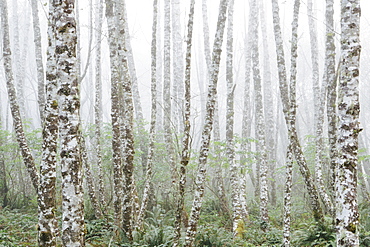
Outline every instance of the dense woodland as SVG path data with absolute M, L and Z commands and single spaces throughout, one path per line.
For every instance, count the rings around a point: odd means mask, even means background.
M 260 0 L 134 0 L 0 0 L 1 11 L 0 120 L 0 246 L 252 246 L 370 246 L 370 165 L 369 106 L 370 22 L 368 18 L 370 2 L 357 0 Z

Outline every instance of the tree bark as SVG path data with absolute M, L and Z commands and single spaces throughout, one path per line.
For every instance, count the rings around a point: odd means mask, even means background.
M 176 215 L 175 226 L 175 233 L 174 242 L 173 246 L 179 246 L 179 242 L 181 235 L 181 229 L 182 217 L 184 209 L 185 192 L 186 178 L 186 168 L 190 160 L 190 129 L 191 97 L 191 52 L 193 31 L 194 15 L 194 10 L 195 0 L 191 0 L 188 24 L 187 43 L 186 55 L 185 78 L 184 86 L 185 90 L 184 119 L 184 136 L 182 142 L 182 149 L 180 167 L 180 176 L 178 188 L 179 188 L 179 194 L 178 198 Z
M 287 151 L 286 172 L 284 196 L 284 219 L 283 246 L 286 247 L 290 247 L 291 233 L 291 201 L 292 184 L 293 180 L 292 176 L 293 170 L 293 155 L 291 146 L 289 144 Z
M 220 3 L 216 34 L 213 48 L 211 72 L 206 109 L 206 115 L 205 122 L 202 133 L 202 139 L 198 164 L 198 171 L 195 183 L 196 185 L 196 189 L 192 206 L 191 214 L 189 222 L 189 226 L 186 233 L 185 246 L 188 247 L 192 246 L 194 241 L 201 209 L 204 192 L 204 186 L 207 160 L 209 151 L 210 137 L 212 129 L 217 87 L 219 68 L 221 56 L 221 48 L 223 40 L 228 4 L 228 0 L 221 0 Z
M 115 11 L 116 5 L 114 0 L 106 0 L 106 16 L 108 28 L 108 37 L 110 56 L 111 85 L 111 110 L 112 132 L 113 168 L 113 172 L 114 194 L 113 198 L 114 212 L 115 236 L 118 240 L 118 232 L 122 225 L 122 204 L 123 192 L 122 169 L 122 152 L 121 150 L 122 146 L 121 142 L 119 104 L 119 86 L 121 83 L 119 63 L 119 59 L 117 51 L 118 47 L 117 40 L 117 29 L 115 17 Z
M 20 109 L 17 98 L 16 91 L 14 84 L 13 70 L 12 67 L 11 52 L 9 34 L 9 28 L 7 6 L 6 0 L 2 0 L 2 9 L 1 20 L 3 32 L 3 59 L 5 74 L 6 83 L 10 105 L 11 112 L 13 119 L 13 123 L 17 140 L 22 154 L 23 160 L 28 172 L 32 182 L 32 184 L 36 191 L 38 191 L 39 183 L 39 175 L 36 168 L 35 162 L 28 145 L 25 136 Z
M 334 10 L 333 6 L 334 2 L 333 0 L 326 0 L 326 22 L 325 57 L 325 61 L 324 80 L 326 81 L 327 89 L 327 108 L 328 130 L 329 147 L 330 163 L 330 180 L 329 189 L 332 200 L 335 196 L 336 167 L 338 155 L 337 142 L 337 83 L 335 63 L 335 46 L 334 39 L 335 35 L 334 26 Z
M 152 33 L 151 56 L 151 108 L 152 106 L 151 113 L 150 132 L 148 154 L 146 168 L 145 183 L 144 188 L 140 210 L 135 225 L 134 229 L 138 230 L 142 230 L 143 226 L 143 220 L 147 207 L 150 195 L 149 195 L 152 185 L 152 171 L 154 151 L 155 137 L 156 131 L 157 109 L 157 88 L 156 90 L 157 82 L 157 63 L 156 59 L 157 53 L 157 30 L 158 8 L 158 0 L 153 0 L 153 20 Z
M 59 99 L 59 129 L 61 145 L 60 150 L 62 181 L 62 209 L 63 213 L 62 224 L 62 237 L 63 245 L 68 246 L 84 246 L 84 210 L 82 180 L 82 164 L 80 152 L 80 111 L 79 88 L 79 80 L 77 72 L 77 66 L 76 47 L 77 43 L 76 22 L 74 13 L 75 5 L 74 0 L 67 3 L 63 2 L 56 2 L 56 23 L 55 27 L 56 35 L 56 56 L 57 78 L 59 78 L 60 86 L 58 93 Z
M 101 138 L 102 112 L 103 107 L 102 104 L 102 84 L 101 69 L 101 47 L 102 35 L 103 13 L 104 6 L 103 4 L 103 0 L 97 0 L 98 10 L 97 18 L 95 23 L 96 27 L 96 48 L 95 71 L 95 126 L 96 158 L 96 165 L 98 169 L 98 197 L 101 207 L 104 211 L 106 207 L 105 194 L 104 182 L 102 164 L 102 157 Z
M 324 161 L 324 145 L 323 141 L 324 113 L 325 99 L 326 91 L 325 80 L 322 87 L 320 89 L 319 76 L 318 44 L 316 25 L 316 19 L 315 14 L 313 10 L 313 6 L 312 0 L 308 0 L 307 5 L 307 11 L 309 27 L 311 50 L 312 72 L 313 93 L 314 105 L 314 114 L 315 136 L 315 144 L 316 148 L 315 153 L 315 174 L 318 191 L 327 211 L 332 215 L 334 214 L 333 209 L 334 211 L 333 205 L 326 191 L 323 178 L 322 166 Z
M 292 64 L 296 64 L 297 44 L 298 13 L 299 11 L 299 1 L 295 3 L 294 14 L 295 16 L 292 25 L 292 48 L 291 75 L 290 90 L 288 90 L 283 44 L 280 25 L 279 8 L 277 0 L 272 0 L 273 20 L 275 38 L 277 58 L 279 81 L 280 96 L 282 101 L 283 110 L 287 126 L 288 126 L 288 136 L 293 149 L 294 156 L 298 164 L 309 194 L 311 206 L 315 220 L 319 221 L 323 221 L 323 213 L 319 201 L 319 196 L 306 162 L 298 137 L 297 131 L 295 125 L 296 120 L 295 85 L 296 66 Z
M 336 209 L 337 247 L 352 246 L 359 246 L 359 216 L 357 198 L 358 140 L 358 135 L 361 130 L 359 126 L 359 114 L 360 110 L 359 95 L 359 68 L 361 47 L 359 39 L 360 31 L 360 16 L 361 12 L 360 1 L 356 0 L 341 0 L 341 57 L 340 78 L 338 107 L 339 111 L 338 142 L 338 146 L 340 151 L 337 168 L 336 193 Z

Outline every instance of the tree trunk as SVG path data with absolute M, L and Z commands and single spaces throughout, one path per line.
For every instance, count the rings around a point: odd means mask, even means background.
M 280 96 L 281 97 L 286 123 L 288 127 L 288 134 L 295 158 L 298 164 L 306 185 L 310 197 L 310 201 L 315 220 L 319 221 L 323 221 L 323 213 L 319 201 L 319 196 L 309 170 L 299 141 L 295 124 L 296 113 L 295 92 L 295 81 L 296 67 L 292 64 L 296 64 L 297 48 L 297 33 L 298 23 L 299 1 L 295 3 L 294 13 L 295 19 L 292 24 L 292 48 L 291 75 L 290 90 L 288 88 L 285 63 L 283 44 L 280 25 L 279 8 L 277 0 L 272 0 L 273 19 L 278 68 Z M 290 91 L 289 96 L 288 91 Z
M 57 162 L 58 128 L 59 121 L 58 110 L 58 105 L 59 103 L 57 94 L 58 88 L 56 61 L 56 55 L 55 50 L 56 46 L 55 37 L 56 32 L 55 21 L 56 23 L 55 15 L 56 7 L 54 2 L 49 7 L 48 41 L 46 77 L 46 101 L 44 102 L 45 108 L 42 110 L 45 117 L 43 123 L 43 155 L 40 167 L 40 184 L 38 198 L 39 196 L 39 246 L 56 246 L 57 243 L 56 236 L 58 232 L 58 224 L 55 217 L 56 203 L 56 170 Z
M 114 212 L 115 236 L 118 240 L 118 232 L 122 225 L 122 204 L 123 192 L 122 169 L 122 146 L 120 136 L 120 123 L 119 100 L 119 86 L 121 83 L 119 63 L 117 38 L 117 28 L 115 18 L 115 2 L 112 0 L 106 0 L 106 16 L 108 28 L 108 37 L 110 56 L 111 85 L 111 105 L 112 131 L 113 169 L 114 197 L 113 198 Z
M 265 16 L 265 10 L 263 1 L 260 1 L 260 10 L 259 12 L 260 16 L 261 28 L 262 32 L 263 54 L 263 82 L 264 104 L 266 127 L 265 129 L 266 133 L 266 149 L 268 173 L 270 189 L 271 204 L 276 207 L 276 175 L 275 177 L 276 169 L 276 160 L 274 154 L 276 148 L 274 136 L 275 131 L 274 130 L 274 101 L 272 84 L 271 77 L 270 61 L 268 40 L 266 23 Z
M 156 90 L 157 82 L 157 63 L 156 59 L 157 53 L 157 30 L 158 8 L 158 0 L 153 0 L 153 20 L 152 33 L 151 56 L 151 108 L 152 106 L 151 113 L 150 132 L 148 154 L 146 169 L 145 183 L 144 188 L 141 205 L 140 209 L 134 229 L 137 230 L 142 230 L 143 226 L 143 220 L 147 207 L 150 195 L 149 195 L 152 185 L 152 171 L 154 151 L 155 137 L 156 131 L 157 109 L 157 88 Z
M 191 97 L 191 89 L 190 85 L 191 77 L 191 52 L 193 31 L 194 15 L 194 10 L 195 0 L 191 0 L 188 24 L 187 44 L 186 55 L 185 78 L 184 86 L 185 90 L 184 121 L 184 136 L 182 142 L 182 147 L 179 186 L 178 184 L 179 192 L 177 207 L 175 225 L 175 233 L 174 242 L 173 246 L 179 246 L 179 242 L 181 235 L 181 229 L 182 217 L 184 209 L 185 192 L 186 178 L 186 168 L 190 160 L 190 129 Z
M 35 162 L 27 143 L 23 127 L 21 115 L 14 84 L 14 80 L 12 67 L 11 52 L 9 36 L 9 28 L 7 6 L 6 0 L 2 0 L 2 11 L 1 18 L 3 37 L 3 59 L 5 74 L 6 83 L 10 105 L 11 112 L 13 119 L 13 123 L 17 140 L 22 154 L 23 160 L 28 172 L 32 182 L 32 184 L 36 191 L 38 191 L 39 183 L 39 175 L 36 168 Z
M 328 130 L 329 147 L 330 163 L 330 180 L 329 189 L 332 200 L 335 196 L 336 167 L 338 155 L 337 144 L 337 114 L 336 110 L 337 86 L 337 82 L 335 64 L 335 47 L 334 38 L 335 34 L 334 27 L 334 7 L 333 9 L 334 0 L 326 0 L 326 28 L 325 53 L 324 80 L 326 81 L 327 91 L 327 108 Z
M 221 56 L 221 52 L 227 12 L 228 0 L 221 0 L 220 3 L 219 13 L 212 57 L 211 73 L 208 91 L 208 95 L 206 109 L 206 115 L 205 122 L 202 133 L 202 140 L 200 150 L 197 178 L 195 182 L 196 186 L 196 189 L 192 206 L 189 226 L 186 233 L 185 246 L 188 247 L 192 246 L 194 241 L 201 209 L 204 192 L 204 186 L 207 160 L 208 156 L 211 132 L 212 130 L 216 96 L 219 68 Z
M 320 90 L 319 75 L 318 46 L 316 23 L 315 25 L 316 19 L 315 14 L 313 10 L 313 6 L 312 0 L 308 0 L 307 5 L 307 11 L 309 27 L 311 50 L 312 72 L 313 93 L 314 105 L 314 113 L 315 135 L 315 144 L 316 148 L 315 159 L 315 174 L 318 191 L 327 211 L 332 215 L 334 214 L 333 210 L 333 206 L 327 193 L 324 183 L 322 171 L 322 167 L 324 160 L 324 147 L 323 138 L 324 116 L 324 111 L 326 91 L 325 80 L 322 87 Z
M 124 198 L 122 207 L 123 215 L 123 229 L 128 239 L 132 241 L 132 215 L 132 203 L 134 188 L 134 180 L 133 176 L 134 166 L 134 153 L 135 155 L 134 146 L 133 126 L 134 108 L 132 94 L 132 80 L 131 80 L 128 66 L 126 43 L 125 34 L 126 36 L 125 24 L 126 20 L 124 16 L 124 10 L 123 8 L 124 4 L 117 4 L 117 11 L 118 25 L 119 29 L 117 34 L 118 38 L 118 52 L 120 67 L 121 65 L 120 72 L 122 83 L 122 97 L 119 99 L 123 101 L 123 108 L 121 109 L 122 117 L 122 128 L 121 137 L 123 152 L 123 164 L 122 169 L 124 177 Z M 118 35 L 122 35 L 122 38 Z
M 251 9 L 252 13 L 251 14 L 254 21 L 252 52 L 252 65 L 254 85 L 255 99 L 256 133 L 256 137 L 257 141 L 256 145 L 256 149 L 259 154 L 257 158 L 257 162 L 259 163 L 260 171 L 259 173 L 260 177 L 259 190 L 260 208 L 260 213 L 261 221 L 268 224 L 268 212 L 267 208 L 268 200 L 267 175 L 267 166 L 266 161 L 267 159 L 265 141 L 265 125 L 263 105 L 262 94 L 261 76 L 260 73 L 258 41 L 259 40 L 258 33 L 258 8 L 256 0 L 252 0 Z
M 287 151 L 286 172 L 284 196 L 284 219 L 283 246 L 286 247 L 290 247 L 291 231 L 290 233 L 291 227 L 291 196 L 292 186 L 293 159 L 293 155 L 291 146 L 289 144 Z
M 44 120 L 44 116 L 45 96 L 45 92 L 44 85 L 45 87 L 44 73 L 44 69 L 42 57 L 41 33 L 40 29 L 40 25 L 38 13 L 38 4 L 37 0 L 32 0 L 31 3 L 32 12 L 33 24 L 34 39 L 35 47 L 35 51 L 37 70 L 37 76 L 38 94 L 38 98 L 39 112 L 41 120 L 41 124 Z
M 361 130 L 359 126 L 359 114 L 360 110 L 359 95 L 359 67 L 361 47 L 359 39 L 360 31 L 360 17 L 361 9 L 359 0 L 342 0 L 341 11 L 341 59 L 339 97 L 339 102 L 338 106 L 339 112 L 338 145 L 340 151 L 337 169 L 336 192 L 336 207 L 337 247 L 352 246 L 359 246 L 359 216 L 357 198 L 358 140 L 358 135 Z
M 60 156 L 61 160 L 62 186 L 62 209 L 63 213 L 62 224 L 63 231 L 62 236 L 63 245 L 68 246 L 84 246 L 84 210 L 82 180 L 82 164 L 80 152 L 80 118 L 79 81 L 77 70 L 76 44 L 77 44 L 76 22 L 74 12 L 74 2 L 73 0 L 67 5 L 61 2 L 56 2 L 56 23 L 55 27 L 56 35 L 56 55 L 57 77 L 60 83 L 60 88 L 58 92 L 59 100 L 59 126 L 61 146 Z
M 240 192 L 239 179 L 239 167 L 235 160 L 235 154 L 234 131 L 234 93 L 235 87 L 233 73 L 233 26 L 234 4 L 234 0 L 230 0 L 229 4 L 228 13 L 227 39 L 226 54 L 226 72 L 227 92 L 227 96 L 226 129 L 226 151 L 228 162 L 230 166 L 230 178 L 231 182 L 232 190 L 233 220 L 233 232 L 234 236 L 240 237 L 237 231 L 238 224 L 241 224 L 242 220 L 241 211 Z
M 85 174 L 87 187 L 88 191 L 88 195 L 90 199 L 91 204 L 93 208 L 95 217 L 98 218 L 102 218 L 103 215 L 99 204 L 96 195 L 95 187 L 94 183 L 94 179 L 91 171 L 90 164 L 87 153 L 85 139 L 83 135 L 82 136 L 81 134 L 80 139 L 81 156 Z
M 103 110 L 102 101 L 102 93 L 101 60 L 101 47 L 102 35 L 103 13 L 104 4 L 103 6 L 103 0 L 97 0 L 98 12 L 96 22 L 96 49 L 95 72 L 95 119 L 95 140 L 96 144 L 95 148 L 96 152 L 96 165 L 98 169 L 98 196 L 101 207 L 103 209 L 102 214 L 106 208 L 104 182 L 102 164 L 102 153 L 101 142 L 102 108 Z
M 172 18 L 172 39 L 173 47 L 172 45 L 173 59 L 172 58 L 173 66 L 173 73 L 172 96 L 172 117 L 174 126 L 178 132 L 183 130 L 183 106 L 184 102 L 183 97 L 184 89 L 183 82 L 184 72 L 183 51 L 182 42 L 183 44 L 182 35 L 181 25 L 180 4 L 180 0 L 171 0 L 172 12 L 171 10 Z

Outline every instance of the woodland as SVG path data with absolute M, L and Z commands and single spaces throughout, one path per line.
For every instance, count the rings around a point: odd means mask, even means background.
M 172 246 L 197 247 L 308 246 L 345 247 L 370 246 L 370 158 L 369 113 L 370 39 L 369 1 L 350 0 L 92 0 L 1 0 L 0 49 L 0 246 L 124 246 L 161 247 Z

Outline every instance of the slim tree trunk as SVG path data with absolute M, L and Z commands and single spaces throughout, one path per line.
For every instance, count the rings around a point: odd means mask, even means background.
M 122 98 L 119 99 L 123 101 L 123 109 L 121 109 L 122 115 L 122 129 L 121 136 L 123 152 L 123 164 L 124 185 L 124 198 L 122 207 L 123 217 L 123 229 L 128 239 L 132 241 L 132 232 L 133 228 L 132 223 L 132 203 L 134 188 L 134 180 L 133 176 L 134 166 L 134 153 L 135 155 L 134 146 L 133 125 L 134 109 L 132 93 L 132 79 L 131 81 L 128 65 L 126 43 L 126 36 L 125 24 L 126 20 L 124 16 L 124 3 L 116 3 L 117 9 L 116 15 L 118 19 L 118 50 L 119 60 L 121 68 L 120 72 L 122 83 Z
M 327 89 L 327 108 L 328 130 L 329 147 L 330 161 L 330 183 L 329 185 L 331 197 L 333 200 L 335 196 L 336 167 L 338 155 L 337 144 L 337 114 L 336 110 L 337 86 L 337 82 L 335 64 L 335 46 L 334 39 L 335 35 L 333 14 L 334 16 L 334 7 L 333 9 L 334 0 L 326 0 L 326 24 L 325 57 L 325 61 L 324 80 L 326 81 Z
M 38 191 L 39 183 L 39 175 L 36 168 L 35 162 L 27 143 L 25 136 L 20 109 L 17 98 L 16 91 L 14 84 L 14 80 L 12 67 L 11 52 L 9 34 L 8 12 L 6 0 L 2 0 L 2 11 L 1 18 L 3 38 L 3 59 L 5 74 L 6 83 L 10 105 L 11 112 L 13 119 L 13 123 L 18 144 L 20 148 L 24 163 L 26 167 L 32 182 L 32 184 L 36 191 Z
M 37 74 L 38 96 L 39 114 L 40 114 L 41 122 L 43 122 L 44 118 L 45 95 L 45 91 L 44 86 L 45 86 L 44 73 L 44 69 L 42 57 L 41 33 L 40 28 L 40 23 L 38 13 L 38 9 L 37 0 L 32 0 L 31 3 L 33 22 L 34 44 L 35 42 L 35 54 L 36 58 Z
M 359 216 L 357 198 L 358 140 L 358 135 L 361 130 L 359 126 L 359 114 L 360 110 L 359 95 L 359 67 L 361 47 L 359 39 L 360 31 L 360 14 L 361 12 L 360 1 L 356 0 L 341 0 L 341 29 L 342 33 L 341 40 L 341 59 L 339 97 L 339 102 L 338 106 L 339 112 L 338 144 L 340 152 L 337 168 L 336 193 L 336 209 L 337 247 L 352 246 L 359 246 Z
M 113 198 L 114 212 L 115 235 L 118 239 L 118 231 L 122 226 L 122 204 L 123 192 L 122 169 L 122 148 L 120 136 L 120 126 L 119 103 L 119 86 L 121 82 L 119 64 L 119 59 L 117 51 L 118 47 L 117 40 L 117 28 L 115 18 L 115 11 L 116 5 L 113 0 L 106 0 L 106 16 L 108 28 L 108 37 L 110 56 L 111 85 L 111 104 L 112 132 L 113 168 L 113 172 L 114 194 Z
M 293 165 L 293 155 L 291 146 L 289 144 L 287 151 L 286 172 L 284 196 L 284 219 L 283 246 L 286 247 L 290 247 L 291 231 L 290 233 L 291 227 L 291 196 L 293 177 L 292 179 Z
M 279 81 L 280 97 L 281 97 L 286 123 L 288 127 L 288 134 L 295 158 L 298 164 L 306 185 L 310 197 L 310 201 L 314 217 L 317 221 L 321 221 L 323 218 L 323 213 L 319 201 L 319 196 L 306 162 L 298 137 L 297 131 L 295 125 L 296 106 L 295 99 L 295 78 L 292 78 L 290 84 L 290 96 L 289 93 L 286 73 L 283 43 L 280 25 L 279 8 L 277 0 L 272 0 L 273 21 L 276 47 Z M 294 13 L 296 19 L 292 24 L 292 63 L 296 63 L 296 58 L 294 54 L 297 54 L 297 35 L 298 21 L 299 1 L 295 3 Z M 295 66 L 291 65 L 291 75 L 296 74 L 296 70 Z
M 207 72 L 205 77 L 207 81 L 210 81 L 210 77 L 212 72 L 211 65 L 211 56 L 209 36 L 209 30 L 207 8 L 207 0 L 203 0 L 202 3 L 203 34 L 204 53 L 205 61 L 206 59 Z M 224 183 L 222 173 L 222 169 L 220 165 L 217 165 L 215 169 L 215 178 L 218 184 L 217 191 L 220 202 L 221 208 L 222 213 L 229 219 L 230 214 L 226 196 Z M 218 98 L 216 94 L 215 104 L 214 123 L 214 142 L 220 142 L 221 140 L 220 133 L 218 107 Z M 214 152 L 218 155 L 217 159 L 221 161 L 221 151 L 219 145 L 215 145 L 215 150 Z M 203 103 L 200 103 L 203 105 L 201 106 L 202 114 L 201 121 L 205 121 L 203 115 L 206 111 L 205 107 Z M 201 91 L 201 95 L 203 95 L 203 82 L 199 81 Z M 201 102 L 204 102 L 202 98 L 201 96 Z
M 260 1 L 260 10 L 259 12 L 260 16 L 261 28 L 262 32 L 263 54 L 263 81 L 264 105 L 265 113 L 266 129 L 265 127 L 266 135 L 266 149 L 268 173 L 270 188 L 270 192 L 271 204 L 275 206 L 276 204 L 276 179 L 275 175 L 276 171 L 276 161 L 274 155 L 276 148 L 274 136 L 274 105 L 273 91 L 271 77 L 270 60 L 268 40 L 266 23 L 265 16 L 265 10 L 263 1 Z
M 221 56 L 221 52 L 227 12 L 228 0 L 220 0 L 219 14 L 216 33 L 214 43 L 212 58 L 211 73 L 208 92 L 205 123 L 203 128 L 198 167 L 198 174 L 195 182 L 196 186 L 196 189 L 192 206 L 190 219 L 189 222 L 189 226 L 186 233 L 185 246 L 188 247 L 192 246 L 194 241 L 201 209 L 204 192 L 204 186 L 207 160 L 208 156 L 211 132 L 212 130 L 216 96 L 219 69 Z
M 261 77 L 260 72 L 258 41 L 259 40 L 258 33 L 258 8 L 256 0 L 252 0 L 251 10 L 254 21 L 253 37 L 252 52 L 252 65 L 254 85 L 255 99 L 256 128 L 257 150 L 259 154 L 257 161 L 259 163 L 260 171 L 259 195 L 260 203 L 260 216 L 262 222 L 268 223 L 268 212 L 267 208 L 268 200 L 267 175 L 267 166 L 266 161 L 267 159 L 265 141 L 265 124 L 263 108 L 262 93 Z
M 93 175 L 92 174 L 90 166 L 90 162 L 89 162 L 87 153 L 85 139 L 81 134 L 80 139 L 81 156 L 85 173 L 88 195 L 90 199 L 91 204 L 93 208 L 95 217 L 98 218 L 102 218 L 102 213 L 96 194 Z
M 182 35 L 181 25 L 180 4 L 181 0 L 171 0 L 172 12 L 171 10 L 172 18 L 172 44 L 173 42 L 172 50 L 174 55 L 172 60 L 173 64 L 173 68 L 172 101 L 172 116 L 174 127 L 177 128 L 177 132 L 183 130 L 183 94 L 184 90 L 183 81 L 184 72 L 183 51 L 182 42 L 183 44 Z
M 174 242 L 173 246 L 179 246 L 179 242 L 181 235 L 181 228 L 182 218 L 184 207 L 185 194 L 186 174 L 186 168 L 190 160 L 190 129 L 191 97 L 191 88 L 190 84 L 191 78 L 191 52 L 193 31 L 194 15 L 194 10 L 195 0 L 191 0 L 188 24 L 187 44 L 186 55 L 185 78 L 184 86 L 185 90 L 184 121 L 184 136 L 182 142 L 182 147 L 180 173 L 179 186 L 178 184 L 179 192 L 175 224 L 175 233 Z
M 307 5 L 307 10 L 309 27 L 311 50 L 312 71 L 312 75 L 314 106 L 315 141 L 316 150 L 315 159 L 315 174 L 318 191 L 326 209 L 333 215 L 333 206 L 327 193 L 325 187 L 323 179 L 322 169 L 322 165 L 324 161 L 324 145 L 323 141 L 324 113 L 325 99 L 326 91 L 326 87 L 324 84 L 320 89 L 319 76 L 318 46 L 315 14 L 313 10 L 313 6 L 312 0 L 308 0 Z
M 156 90 L 157 82 L 157 63 L 156 59 L 157 53 L 157 30 L 158 8 L 158 0 L 153 0 L 153 20 L 152 33 L 151 56 L 151 108 L 152 106 L 151 113 L 150 132 L 148 154 L 147 162 L 146 167 L 146 172 L 144 190 L 140 209 L 134 229 L 141 230 L 144 216 L 146 211 L 149 199 L 149 195 L 152 185 L 152 171 L 154 151 L 155 146 L 154 148 L 156 130 L 157 108 L 157 88 Z
M 102 93 L 101 62 L 101 49 L 102 35 L 103 13 L 104 6 L 103 4 L 103 0 L 97 0 L 98 12 L 96 22 L 96 46 L 95 79 L 95 125 L 96 157 L 96 165 L 98 169 L 98 196 L 101 207 L 104 211 L 106 207 L 105 196 L 104 181 L 103 177 L 102 160 L 101 136 L 102 114 L 102 108 L 103 110 L 102 101 Z
M 226 151 L 228 160 L 230 167 L 230 171 L 232 190 L 233 220 L 233 231 L 234 235 L 238 236 L 236 231 L 239 223 L 240 225 L 242 220 L 241 211 L 240 193 L 239 178 L 239 167 L 235 160 L 235 154 L 234 131 L 234 93 L 235 87 L 233 73 L 233 26 L 234 4 L 234 0 L 230 0 L 229 4 L 228 13 L 227 39 L 226 54 L 226 72 L 227 92 L 227 96 L 226 129 Z

